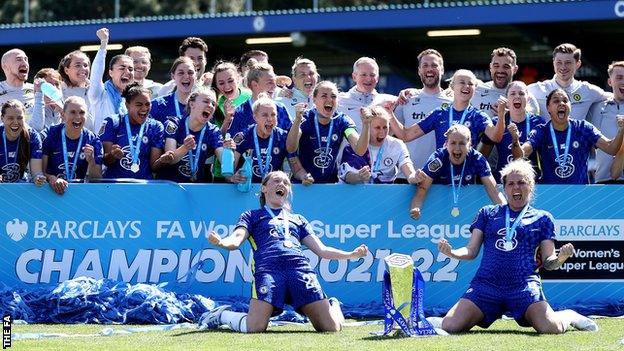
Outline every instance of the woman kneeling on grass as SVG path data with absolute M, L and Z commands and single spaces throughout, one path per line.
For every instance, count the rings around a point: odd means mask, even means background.
M 233 330 L 246 333 L 266 331 L 270 316 L 279 314 L 285 304 L 289 304 L 294 308 L 308 317 L 317 331 L 340 331 L 344 319 L 338 302 L 335 298 L 327 299 L 309 262 L 303 253 L 301 243 L 306 246 L 319 257 L 326 259 L 352 259 L 366 256 L 368 248 L 362 244 L 350 253 L 331 247 L 325 246 L 314 233 L 308 222 L 303 216 L 290 212 L 291 183 L 287 175 L 281 171 L 267 173 L 262 182 L 259 209 L 243 212 L 232 234 L 226 238 L 222 238 L 212 231 L 207 239 L 213 244 L 229 250 L 237 250 L 247 238 L 254 252 L 254 279 L 251 303 L 248 314 L 230 311 L 228 306 L 220 306 L 202 316 L 199 325 L 210 330 L 226 324 Z
M 441 328 L 450 333 L 464 332 L 476 325 L 487 328 L 508 310 L 520 326 L 531 326 L 539 333 L 564 333 L 570 325 L 578 330 L 597 331 L 598 327 L 596 323 L 572 310 L 554 311 L 545 299 L 542 289 L 540 277 L 537 272 L 542 260 L 544 269 L 551 270 L 559 268 L 566 260 L 574 254 L 574 246 L 569 243 L 562 246 L 557 255 L 554 244 L 555 236 L 553 219 L 551 213 L 530 206 L 535 186 L 535 171 L 527 160 L 516 160 L 506 165 L 500 172 L 508 205 L 489 205 L 480 209 L 471 227 L 472 236 L 467 246 L 454 250 L 444 238 L 438 242 L 439 251 L 450 257 L 461 260 L 471 260 L 478 256 L 482 243 L 484 252 L 480 266 L 467 291 L 442 320 Z

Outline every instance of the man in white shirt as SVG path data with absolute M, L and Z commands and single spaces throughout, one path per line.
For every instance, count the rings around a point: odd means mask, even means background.
M 394 112 L 397 119 L 407 128 L 411 127 L 427 117 L 435 109 L 448 106 L 452 101 L 452 97 L 450 91 L 443 91 L 441 88 L 441 78 L 444 73 L 444 63 L 442 55 L 436 49 L 427 49 L 418 54 L 418 74 L 424 87 L 419 90 L 413 90 L 411 96 L 406 103 L 397 105 Z M 429 157 L 435 150 L 435 137 L 434 133 L 430 133 L 406 143 L 412 160 L 416 168 L 421 168 L 426 162 Z
M 589 119 L 591 123 L 595 125 L 606 138 L 613 139 L 617 134 L 617 115 L 624 115 L 624 61 L 617 61 L 608 66 L 608 84 L 613 90 L 613 97 L 592 106 Z M 595 181 L 598 183 L 613 183 L 624 184 L 624 175 L 621 171 L 617 177 L 611 175 L 611 167 L 613 163 L 614 157 L 599 149 L 596 152 L 596 164 Z
M 573 107 L 569 117 L 582 120 L 586 119 L 592 104 L 603 102 L 612 96 L 601 88 L 584 81 L 575 80 L 574 75 L 581 66 L 581 50 L 572 44 L 565 43 L 556 47 L 553 52 L 553 64 L 555 75 L 552 79 L 530 84 L 528 88 L 529 93 L 537 98 L 540 108 L 540 115 L 548 121 L 550 117 L 547 112 L 546 103 L 546 98 L 549 93 L 555 89 L 560 88 L 564 90 L 568 96 Z
M 367 57 L 360 57 L 353 65 L 352 78 L 356 84 L 349 91 L 340 93 L 338 97 L 338 111 L 343 113 L 350 117 L 355 122 L 358 132 L 362 129 L 360 114 L 360 108 L 383 103 L 386 100 L 394 100 L 394 96 L 387 94 L 379 94 L 376 89 L 379 79 L 379 67 L 377 63 L 373 58 Z
M 492 80 L 487 82 L 479 82 L 475 90 L 474 96 L 471 100 L 471 103 L 474 107 L 483 111 L 491 117 L 497 117 L 497 101 L 499 97 L 507 95 L 507 87 L 512 80 L 518 69 L 516 53 L 511 49 L 504 47 L 500 47 L 493 50 L 491 56 L 491 61 L 489 65 L 490 73 Z M 527 104 L 531 112 L 539 115 L 539 106 L 537 100 L 530 94 Z
M 163 84 L 162 84 L 146 78 L 151 68 L 151 54 L 148 48 L 141 46 L 132 46 L 125 49 L 125 54 L 132 58 L 134 65 L 134 80 L 139 83 L 144 87 L 150 90 L 153 98 L 157 95 Z
M 34 104 L 34 89 L 33 84 L 27 82 L 29 71 L 29 65 L 28 58 L 23 50 L 15 48 L 4 53 L 1 59 L 1 65 L 6 79 L 0 82 L 0 105 L 12 99 L 16 99 L 22 102 L 26 108 L 27 114 L 30 115 Z

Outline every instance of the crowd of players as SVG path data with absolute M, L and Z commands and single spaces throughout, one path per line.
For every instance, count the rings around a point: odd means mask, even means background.
M 441 53 L 431 48 L 418 55 L 418 72 L 423 88 L 402 90 L 398 97 L 376 92 L 380 69 L 374 59 L 363 56 L 354 63 L 352 76 L 356 86 L 341 94 L 333 82 L 321 81 L 315 62 L 301 57 L 295 59 L 290 77 L 276 75 L 264 51 L 245 52 L 238 66 L 231 62 L 218 62 L 210 72 L 205 72 L 207 46 L 200 38 L 186 37 L 170 70 L 171 81 L 161 84 L 148 79 L 151 57 L 148 48 L 134 46 L 108 60 L 108 80 L 104 80 L 109 33 L 105 27 L 96 32 L 101 44 L 93 62 L 81 51 L 68 53 L 56 69 L 40 69 L 33 84 L 28 83 L 29 67 L 27 54 L 15 48 L 2 55 L 2 68 L 7 80 L 0 82 L 2 146 L 0 159 L 2 182 L 31 181 L 38 185 L 48 182 L 54 191 L 63 195 L 71 180 L 106 178 L 162 179 L 183 182 L 261 182 L 260 209 L 243 213 L 233 234 L 224 239 L 212 232 L 208 239 L 213 245 L 232 250 L 253 237 L 257 270 L 253 273 L 255 294 L 248 314 L 233 312 L 223 305 L 206 314 L 201 324 L 208 329 L 225 324 L 240 332 L 265 331 L 270 317 L 288 303 L 307 315 L 318 331 L 339 331 L 344 321 L 337 301 L 326 297 L 301 250 L 302 243 L 324 259 L 362 258 L 369 251 L 364 244 L 349 252 L 325 246 L 317 239 L 304 217 L 290 211 L 291 180 L 308 185 L 316 183 L 418 183 L 409 214 L 418 219 L 428 189 L 432 183 L 452 185 L 453 199 L 452 216 L 458 216 L 460 187 L 480 181 L 495 205 L 482 208 L 472 225 L 470 243 L 456 250 L 443 238 L 437 246 L 444 255 L 462 260 L 474 259 L 483 245 L 483 261 L 469 289 L 444 319 L 436 320 L 435 326 L 449 332 L 467 331 L 477 324 L 486 327 L 508 310 L 521 325 L 532 326 L 541 333 L 564 333 L 569 326 L 584 330 L 598 331 L 596 323 L 570 310 L 554 312 L 545 300 L 536 271 L 540 263 L 533 257 L 539 248 L 546 269 L 558 269 L 575 251 L 569 243 L 555 253 L 553 216 L 530 206 L 537 180 L 547 184 L 589 184 L 588 160 L 596 148 L 596 182 L 621 183 L 624 179 L 624 118 L 619 111 L 624 99 L 624 61 L 615 62 L 607 68 L 613 94 L 573 77 L 581 65 L 581 51 L 572 44 L 561 44 L 553 50 L 554 78 L 529 85 L 512 79 L 518 68 L 516 53 L 507 47 L 492 50 L 489 82 L 479 82 L 470 70 L 456 70 L 446 91 L 440 86 L 445 67 Z M 234 173 L 224 178 L 222 171 L 225 151 L 233 150 Z M 241 173 L 242 155 L 253 161 L 252 174 Z M 505 199 L 498 194 L 495 184 L 502 181 Z
M 238 64 L 219 61 L 210 72 L 205 71 L 208 47 L 201 38 L 187 37 L 179 47 L 179 56 L 170 69 L 171 81 L 161 84 L 148 79 L 151 57 L 147 47 L 134 46 L 106 61 L 109 32 L 104 27 L 96 32 L 101 45 L 92 63 L 84 52 L 74 51 L 62 58 L 57 69 L 45 68 L 36 73 L 34 83 L 29 83 L 28 57 L 22 50 L 12 49 L 2 55 L 2 66 L 6 79 L 0 83 L 0 99 L 2 119 L 1 177 L 3 182 L 32 181 L 39 185 L 48 182 L 59 195 L 68 188 L 68 181 L 89 178 L 111 178 L 164 179 L 179 182 L 245 182 L 248 176 L 256 183 L 273 170 L 285 170 L 299 183 L 408 183 L 420 185 L 412 204 L 412 216 L 417 218 L 429 184 L 451 184 L 455 193 L 464 185 L 481 181 L 494 202 L 498 201 L 494 191 L 501 169 L 514 158 L 529 157 L 538 172 L 538 182 L 550 184 L 589 184 L 588 160 L 595 151 L 595 182 L 620 184 L 623 180 L 624 151 L 622 147 L 624 120 L 619 111 L 624 99 L 624 61 L 615 62 L 607 68 L 612 93 L 573 77 L 581 65 L 581 51 L 572 44 L 561 44 L 553 50 L 554 78 L 528 85 L 512 79 L 518 68 L 515 51 L 507 48 L 493 49 L 490 64 L 491 82 L 478 81 L 470 70 L 456 70 L 447 89 L 440 87 L 445 65 L 441 54 L 432 48 L 422 51 L 418 57 L 418 73 L 423 85 L 422 89 L 406 88 L 397 97 L 376 92 L 380 69 L 374 59 L 362 56 L 354 63 L 352 76 L 355 86 L 345 92 L 339 92 L 335 84 L 321 80 L 315 62 L 301 57 L 295 59 L 290 77 L 276 75 L 265 52 L 256 50 L 245 53 Z M 234 150 L 235 174 L 224 178 L 221 173 L 220 158 L 225 149 Z M 244 156 L 251 157 L 253 175 L 239 172 Z M 63 94 L 61 99 L 54 99 L 50 85 Z M 454 124 L 466 127 L 449 130 Z

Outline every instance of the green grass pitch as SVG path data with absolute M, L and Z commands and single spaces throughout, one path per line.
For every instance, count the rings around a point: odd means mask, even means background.
M 181 329 L 170 331 L 152 331 L 123 335 L 101 336 L 91 336 L 87 334 L 99 334 L 104 328 L 123 329 L 137 326 L 75 325 L 13 325 L 13 333 L 64 333 L 72 335 L 72 337 L 14 341 L 11 350 L 86 350 L 90 351 L 105 350 L 278 350 L 355 350 L 404 350 L 408 351 L 423 350 L 571 350 L 624 350 L 624 319 L 604 318 L 597 320 L 601 331 L 594 333 L 571 330 L 562 335 L 539 335 L 529 328 L 521 328 L 513 321 L 499 320 L 488 329 L 475 328 L 469 333 L 444 337 L 413 338 L 383 337 L 373 336 L 369 333 L 382 330 L 382 325 L 349 326 L 339 333 L 316 333 L 310 325 L 293 325 L 270 327 L 268 332 L 261 334 L 238 334 L 228 330 L 210 331 L 198 331 L 191 329 Z

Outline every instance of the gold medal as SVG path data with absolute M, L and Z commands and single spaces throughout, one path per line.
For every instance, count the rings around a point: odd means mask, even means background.
M 283 245 L 287 248 L 292 248 L 294 245 L 292 241 L 288 240 L 284 240 L 283 243 Z
M 139 165 L 137 163 L 133 163 L 131 166 L 130 170 L 134 173 L 137 173 L 139 170 Z
M 454 217 L 458 217 L 460 214 L 460 212 L 459 207 L 455 206 L 456 207 L 453 207 L 451 211 L 451 215 Z

